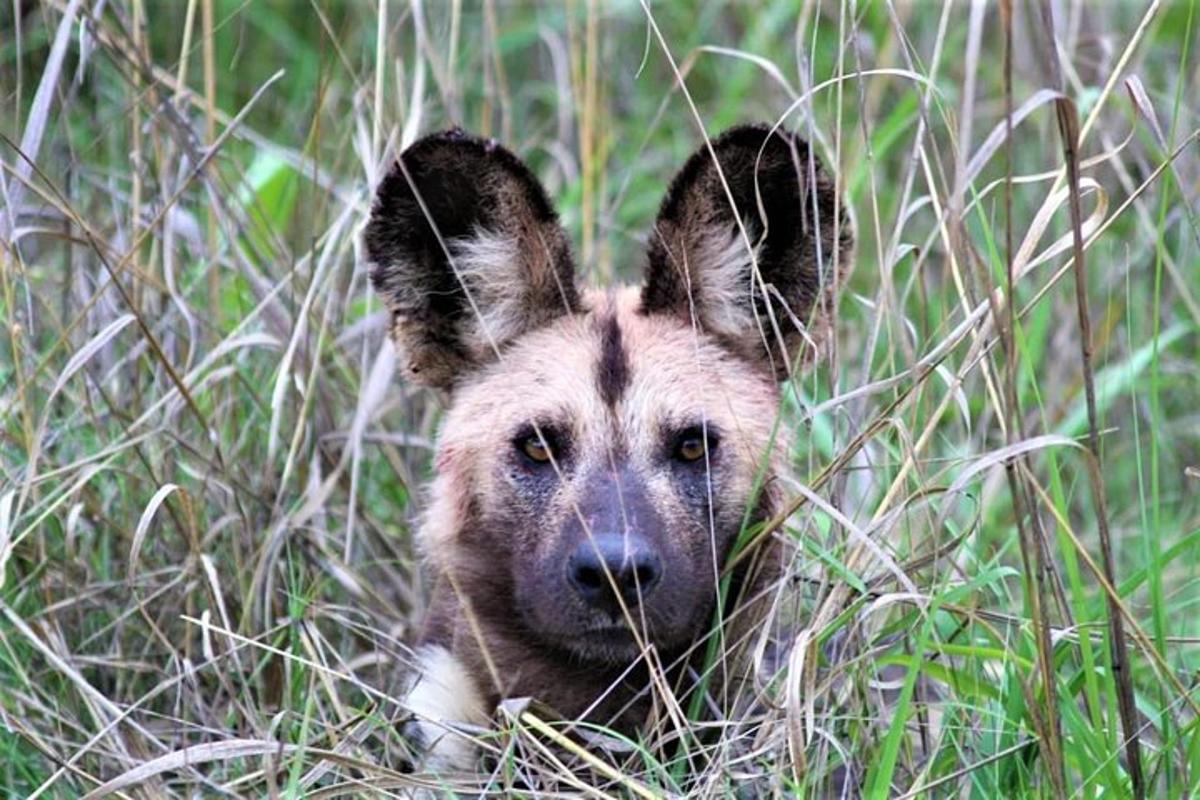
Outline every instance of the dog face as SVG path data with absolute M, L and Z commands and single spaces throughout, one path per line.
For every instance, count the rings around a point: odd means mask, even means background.
M 770 477 L 780 471 L 787 446 L 777 432 L 778 382 L 804 361 L 823 328 L 839 268 L 847 263 L 851 233 L 827 176 L 801 139 L 758 126 L 729 130 L 690 158 L 668 190 L 649 243 L 645 285 L 600 291 L 576 286 L 569 245 L 542 187 L 518 159 L 500 146 L 453 131 L 428 137 L 408 148 L 379 188 L 365 236 L 374 285 L 392 310 L 392 333 L 411 379 L 450 393 L 439 440 L 436 478 L 420 541 L 436 573 L 448 580 L 478 621 L 530 646 L 594 663 L 628 662 L 646 642 L 671 651 L 696 639 L 708 627 L 722 570 L 745 520 L 770 514 Z
M 531 638 L 586 658 L 623 660 L 637 650 L 633 629 L 662 648 L 681 645 L 707 624 L 719 571 L 738 531 L 766 456 L 773 452 L 771 434 L 777 406 L 774 379 L 700 336 L 686 323 L 670 316 L 641 314 L 638 293 L 628 289 L 615 294 L 585 294 L 581 310 L 526 335 L 458 389 L 443 429 L 440 456 L 446 487 L 462 512 L 455 537 L 427 545 L 457 574 L 460 588 L 506 614 L 517 616 Z

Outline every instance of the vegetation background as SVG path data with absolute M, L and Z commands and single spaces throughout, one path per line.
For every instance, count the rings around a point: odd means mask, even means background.
M 744 794 L 997 797 L 1192 797 L 1200 792 L 1200 270 L 1197 17 L 1194 2 L 726 2 L 191 0 L 16 0 L 0 4 L 0 777 L 0 793 L 16 797 L 397 795 L 416 782 L 481 789 L 625 796 Z M 667 180 L 705 135 L 745 120 L 777 121 L 805 133 L 837 169 L 860 239 L 830 358 L 786 398 L 784 422 L 797 430 L 797 510 L 777 534 L 797 537 L 806 556 L 782 591 L 809 622 L 785 647 L 789 671 L 764 686 L 757 734 L 733 725 L 699 773 L 639 748 L 582 755 L 555 726 L 502 716 L 496 771 L 479 779 L 404 775 L 392 679 L 423 603 L 411 538 L 440 404 L 394 380 L 384 312 L 369 291 L 357 239 L 376 179 L 416 135 L 456 123 L 503 140 L 530 162 L 558 200 L 584 272 L 598 283 L 638 277 L 644 240 Z M 852 657 L 834 658 L 827 642 L 852 640 Z

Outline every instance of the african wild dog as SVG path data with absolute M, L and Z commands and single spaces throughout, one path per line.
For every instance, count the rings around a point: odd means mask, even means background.
M 780 381 L 805 362 L 827 325 L 841 266 L 849 262 L 850 226 L 830 179 L 803 139 L 762 125 L 730 130 L 693 154 L 669 188 L 649 240 L 645 282 L 640 288 L 590 289 L 577 285 L 569 241 L 543 188 L 523 162 L 501 146 L 454 130 L 428 136 L 409 147 L 379 186 L 365 236 L 374 287 L 392 311 L 392 335 L 412 381 L 448 392 L 430 501 L 419 535 L 434 587 L 419 651 L 421 668 L 408 699 L 435 765 L 467 766 L 474 750 L 452 723 L 484 723 L 500 698 L 534 696 L 563 714 L 635 730 L 654 710 L 643 654 L 652 649 L 659 664 L 681 663 L 711 627 L 720 575 L 745 519 L 762 520 L 778 510 L 784 497 L 774 477 L 787 468 L 787 436 L 775 433 Z M 727 612 L 779 574 L 781 543 L 770 538 L 754 559 L 741 559 L 733 572 Z

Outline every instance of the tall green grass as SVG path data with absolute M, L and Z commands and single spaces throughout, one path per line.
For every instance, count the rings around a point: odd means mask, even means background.
M 831 795 L 842 788 L 874 797 L 1193 796 L 1200 793 L 1200 232 L 1196 223 L 1200 78 L 1194 3 L 1015 4 L 1009 81 L 1005 68 L 1006 4 L 510 2 L 50 1 L 0 7 L 0 648 L 0 794 L 17 797 L 399 795 L 413 787 L 616 796 Z M 397 686 L 425 600 L 412 540 L 441 405 L 393 378 L 384 311 L 369 291 L 357 241 L 375 179 L 415 135 L 455 123 L 504 140 L 532 165 L 557 199 L 585 276 L 596 283 L 638 279 L 646 234 L 667 181 L 704 136 L 744 120 L 779 121 L 806 134 L 838 172 L 859 233 L 855 269 L 842 297 L 831 357 L 787 392 L 780 419 L 796 443 L 792 510 L 769 534 L 794 538 L 800 555 L 779 592 L 779 641 L 720 725 L 685 706 L 683 747 L 656 750 L 672 723 L 622 746 L 581 738 L 533 708 L 505 707 L 482 740 L 497 768 L 484 776 L 406 775 Z M 1077 123 L 1080 219 L 1073 224 L 1066 148 Z M 1091 370 L 1082 361 L 1080 274 L 1091 333 Z M 1128 683 L 1112 669 L 1123 651 Z

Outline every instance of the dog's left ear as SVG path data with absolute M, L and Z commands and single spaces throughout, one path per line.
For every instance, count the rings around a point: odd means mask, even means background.
M 789 375 L 793 365 L 809 358 L 813 346 L 823 339 L 835 292 L 850 262 L 853 234 L 846 210 L 837 200 L 833 181 L 803 138 L 764 126 L 742 126 L 729 130 L 692 155 L 673 181 L 664 200 L 649 242 L 647 275 L 642 292 L 642 312 L 675 314 L 690 320 L 746 358 L 762 362 L 781 379 Z

